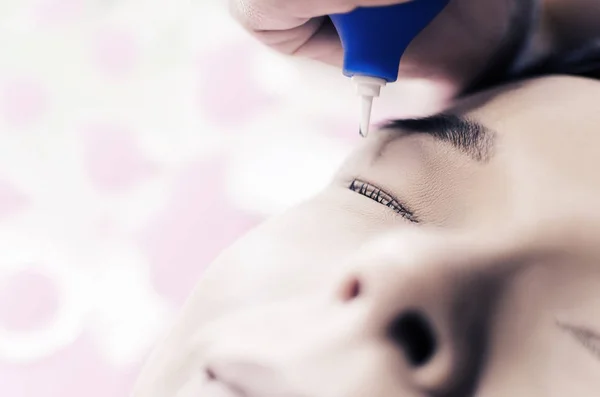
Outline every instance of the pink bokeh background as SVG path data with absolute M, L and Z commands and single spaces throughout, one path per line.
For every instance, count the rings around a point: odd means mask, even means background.
M 258 44 L 229 19 L 222 1 L 169 2 L 121 0 L 109 2 L 93 0 L 24 0 L 0 4 L 0 36 L 3 42 L 0 58 L 0 396 L 31 397 L 128 396 L 141 364 L 164 332 L 207 266 L 224 248 L 271 214 L 282 210 L 319 191 L 357 140 L 353 115 L 355 103 L 350 84 L 337 70 L 282 58 Z M 264 187 L 277 184 L 278 194 Z

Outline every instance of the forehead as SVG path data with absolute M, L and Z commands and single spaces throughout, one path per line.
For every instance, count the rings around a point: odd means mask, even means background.
M 600 113 L 597 106 L 600 101 L 600 82 L 594 80 L 568 77 L 547 77 L 506 86 L 465 100 L 457 106 L 456 111 L 480 121 L 497 134 L 497 161 L 519 173 L 536 177 L 566 186 L 576 184 L 578 189 L 589 189 L 600 190 L 600 173 L 596 172 L 600 164 Z
M 573 148 L 578 153 L 592 149 L 597 154 L 596 144 L 600 142 L 600 113 L 597 105 L 600 100 L 600 81 L 571 77 L 549 77 L 510 84 L 491 91 L 468 98 L 458 104 L 455 111 L 476 119 L 500 134 L 505 144 L 532 145 L 540 146 L 540 151 L 556 149 L 557 144 L 564 148 Z
M 597 105 L 600 99 L 600 83 L 594 80 L 566 77 L 548 77 L 509 85 L 465 99 L 452 110 L 457 113 L 476 120 L 494 132 L 495 138 L 494 154 L 489 164 L 478 168 L 478 179 L 465 189 L 461 189 L 460 200 L 469 203 L 469 212 L 476 221 L 487 219 L 493 214 L 512 223 L 518 220 L 527 223 L 538 223 L 541 218 L 570 219 L 575 216 L 588 218 L 593 214 L 600 213 L 600 154 L 600 113 Z

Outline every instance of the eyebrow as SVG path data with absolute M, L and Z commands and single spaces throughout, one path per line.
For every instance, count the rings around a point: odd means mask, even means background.
M 441 141 L 449 143 L 457 149 L 467 154 L 477 161 L 486 162 L 492 156 L 495 138 L 495 134 L 486 127 L 479 123 L 470 119 L 458 115 L 442 114 L 438 114 L 430 117 L 413 119 L 404 119 L 394 120 L 384 125 L 383 128 L 388 129 L 397 129 L 402 130 L 403 136 L 414 134 L 424 134 Z

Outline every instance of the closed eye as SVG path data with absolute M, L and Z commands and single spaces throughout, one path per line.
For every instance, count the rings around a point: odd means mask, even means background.
M 412 211 L 409 210 L 391 195 L 375 185 L 355 179 L 350 183 L 349 189 L 391 209 L 392 210 L 401 215 L 406 219 L 414 223 L 419 223 Z
M 600 335 L 596 332 L 586 328 L 581 327 L 577 327 L 562 323 L 557 324 L 565 331 L 572 335 L 576 340 L 593 354 L 600 359 Z

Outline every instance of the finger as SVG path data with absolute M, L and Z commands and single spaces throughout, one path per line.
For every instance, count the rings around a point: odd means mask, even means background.
M 358 7 L 367 7 L 391 5 L 406 3 L 414 0 L 304 0 L 297 0 L 293 1 L 287 0 L 268 0 L 275 3 L 282 3 L 278 6 L 296 17 L 304 18 L 308 18 L 333 14 L 349 12 Z
M 379 6 L 406 3 L 414 0 L 229 0 L 230 10 L 233 16 L 245 27 L 252 30 L 285 30 L 297 27 L 316 17 L 339 13 L 349 12 L 360 6 Z
M 305 51 L 308 44 L 312 45 L 314 41 L 322 42 L 324 41 L 331 42 L 334 38 L 338 40 L 336 35 L 324 34 L 324 30 L 325 18 L 314 18 L 301 25 L 287 30 L 254 30 L 252 32 L 261 42 L 274 49 L 285 54 L 307 56 Z M 326 41 L 324 36 L 330 36 Z

